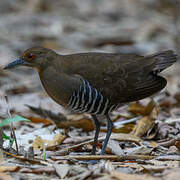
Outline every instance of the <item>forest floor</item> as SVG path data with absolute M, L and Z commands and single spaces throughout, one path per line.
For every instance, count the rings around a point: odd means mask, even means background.
M 88 179 L 107 180 L 111 179 L 128 180 L 176 180 L 180 178 L 180 62 L 176 64 L 162 73 L 168 82 L 166 88 L 152 97 L 123 106 L 110 115 L 115 125 L 104 157 L 99 155 L 106 132 L 106 124 L 105 117 L 101 117 L 101 129 L 96 156 L 90 156 L 95 130 L 89 114 L 73 114 L 67 111 L 50 99 L 41 86 L 37 72 L 27 68 L 18 68 L 11 71 L 4 71 L 3 66 L 17 58 L 27 48 L 34 46 L 42 46 L 53 49 L 58 53 L 64 54 L 90 51 L 124 53 L 133 53 L 145 55 L 164 50 L 171 49 L 180 55 L 180 31 L 179 6 L 178 1 L 160 1 L 156 4 L 153 0 L 145 3 L 139 0 L 134 1 L 112 0 L 86 1 L 78 0 L 56 1 L 27 0 L 23 2 L 19 0 L 13 1 L 1 0 L 0 5 L 0 41 L 0 98 L 0 147 L 0 179 L 6 180 L 15 179 L 73 179 Z M 90 160 L 97 160 L 96 164 L 86 163 Z M 14 129 L 17 145 L 12 134 L 12 129 Z M 14 121 L 10 125 L 9 121 Z

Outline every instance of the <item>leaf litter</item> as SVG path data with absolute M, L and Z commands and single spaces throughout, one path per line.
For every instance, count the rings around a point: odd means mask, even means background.
M 43 92 L 33 71 L 20 69 L 5 73 L 0 67 L 1 98 L 0 103 L 1 110 L 0 115 L 2 121 L 7 118 L 11 119 L 0 127 L 0 179 L 10 179 L 14 176 L 18 179 L 26 177 L 30 179 L 109 179 L 134 179 L 161 179 L 166 180 L 179 179 L 180 127 L 180 120 L 179 67 L 178 63 L 171 71 L 165 73 L 168 80 L 168 84 L 166 90 L 150 98 L 121 107 L 110 115 L 114 123 L 113 131 L 105 156 L 93 156 L 89 155 L 92 148 L 94 133 L 94 126 L 89 115 L 71 114 L 56 104 Z M 128 1 L 119 7 L 116 1 L 107 2 L 104 0 L 92 6 L 89 0 L 85 3 L 78 1 L 68 1 L 63 4 L 59 2 L 28 1 L 22 4 L 16 3 L 10 4 L 12 12 L 2 14 L 2 20 L 0 36 L 2 41 L 1 48 L 1 66 L 12 60 L 11 54 L 15 58 L 24 47 L 30 47 L 33 43 L 55 49 L 64 53 L 90 50 L 94 51 L 133 52 L 143 54 L 164 49 L 179 47 L 179 31 L 177 27 L 172 32 L 172 28 L 179 20 L 179 14 L 178 4 L 173 2 L 133 2 Z M 96 154 L 99 154 L 106 131 L 104 117 L 101 117 L 101 130 Z M 8 124 L 12 120 L 19 149 L 18 155 L 14 142 L 11 146 L 9 140 L 14 138 Z M 10 106 L 9 111 L 13 119 L 7 115 L 7 105 L 4 100 L 4 95 L 8 96 Z M 152 16 L 148 21 L 139 14 L 155 13 L 156 17 Z M 81 160 L 98 160 L 97 164 L 84 164 Z M 24 16 L 23 9 L 28 8 L 33 13 L 29 16 Z M 14 115 L 27 118 L 32 122 L 22 121 Z M 12 28 L 13 34 L 8 33 L 13 37 L 9 38 L 5 32 Z M 6 1 L 2 0 L 0 8 L 6 9 Z M 18 17 L 14 16 L 13 12 L 19 12 Z M 33 18 L 37 20 L 35 27 Z M 133 15 L 135 19 L 134 24 L 132 20 Z M 102 14 L 95 8 L 98 7 Z M 30 31 L 27 33 L 27 26 Z M 177 53 L 180 48 L 176 48 Z M 76 17 L 74 12 L 78 13 Z M 62 13 L 67 13 L 67 16 Z

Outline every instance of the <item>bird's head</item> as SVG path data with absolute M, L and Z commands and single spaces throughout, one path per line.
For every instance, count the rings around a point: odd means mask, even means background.
M 41 47 L 35 47 L 33 48 L 27 49 L 18 59 L 10 63 L 6 66 L 5 65 L 4 69 L 10 69 L 14 68 L 18 66 L 25 66 L 34 67 L 38 69 L 41 69 L 48 64 L 48 62 L 50 55 L 52 58 L 52 54 L 55 54 L 55 52 L 49 49 Z

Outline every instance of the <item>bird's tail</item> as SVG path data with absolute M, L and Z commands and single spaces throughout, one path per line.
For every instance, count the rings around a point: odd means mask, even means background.
M 157 60 L 156 61 L 154 68 L 152 70 L 154 71 L 152 72 L 156 74 L 158 73 L 169 67 L 177 61 L 177 56 L 172 50 L 168 50 L 166 51 L 162 51 L 164 52 L 157 53 L 153 55 L 150 55 L 149 58 L 153 58 Z

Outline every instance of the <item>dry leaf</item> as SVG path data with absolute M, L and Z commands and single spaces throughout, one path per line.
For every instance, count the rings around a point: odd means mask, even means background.
M 54 146 L 59 145 L 63 142 L 66 137 L 67 136 L 65 136 L 61 134 L 56 134 L 58 135 L 55 135 L 52 141 L 48 141 L 48 145 L 46 146 Z
M 58 128 L 68 128 L 73 126 L 73 127 L 77 128 L 81 128 L 85 131 L 90 131 L 94 130 L 94 125 L 90 119 L 86 118 L 81 118 L 83 119 L 75 120 L 71 120 L 61 121 L 57 123 L 56 124 Z
M 165 101 L 161 103 L 158 105 L 162 108 L 168 108 L 172 105 L 169 101 Z
M 144 168 L 140 165 L 135 163 L 131 163 L 117 162 L 116 162 L 111 163 L 115 166 L 128 168 L 129 167 L 133 169 L 136 169 L 136 173 L 137 171 L 140 172 L 144 170 Z
M 175 144 L 175 145 L 178 149 L 180 152 L 180 141 L 177 141 Z
M 158 127 L 157 123 L 153 123 L 152 127 L 149 129 L 147 133 L 145 138 L 148 140 L 152 140 L 153 139 L 157 136 L 158 132 Z
M 157 117 L 158 113 L 158 111 L 156 107 L 154 109 L 149 116 L 145 116 L 141 119 L 139 120 L 135 130 L 134 135 L 140 137 L 144 136 L 153 126 Z
M 0 180 L 13 180 L 11 176 L 4 173 L 0 173 Z
M 166 165 L 162 166 L 148 165 L 142 165 L 142 166 L 144 169 L 145 170 L 148 172 L 153 172 L 160 173 L 166 169 L 167 169 L 167 166 Z
M 113 127 L 112 132 L 117 133 L 127 133 L 125 134 L 132 132 L 135 126 L 136 125 L 132 123 L 128 123 L 128 124 L 121 125 L 121 128 L 119 124 L 118 128 L 114 128 Z M 101 128 L 101 132 L 107 132 L 107 128 L 105 127 L 106 128 Z
M 64 140 L 64 139 L 67 137 L 61 134 L 58 134 L 54 136 L 53 140 L 45 140 L 38 136 L 36 137 L 33 143 L 33 146 L 34 150 L 41 149 L 43 149 L 46 143 L 46 148 L 48 148 L 52 146 L 60 145 Z
M 50 174 L 55 173 L 55 169 L 54 168 L 49 166 L 45 167 L 46 166 L 42 167 L 44 166 L 36 168 L 23 168 L 19 171 L 22 173 L 30 173 L 39 174 L 46 173 Z
M 155 166 L 165 166 L 170 168 L 174 168 L 179 167 L 179 161 L 161 161 L 153 159 L 145 162 L 147 163 L 145 164 L 149 164 Z
M 118 180 L 161 180 L 161 178 L 154 177 L 149 175 L 143 175 L 129 174 L 119 172 L 115 171 L 113 172 L 111 172 L 110 177 L 112 178 L 116 178 Z
M 171 169 L 165 170 L 166 171 L 162 174 L 166 174 L 163 176 L 163 180 L 179 180 L 180 178 L 180 168 L 173 168 L 175 169 Z
M 88 178 L 92 173 L 92 171 L 88 170 L 84 172 L 79 174 L 80 175 L 74 176 L 72 180 L 77 180 L 75 179 L 82 180 L 90 179 Z
M 129 111 L 134 114 L 139 115 L 143 113 L 144 111 L 144 107 L 138 102 L 134 102 L 136 103 L 131 103 L 129 106 L 128 111 Z
M 33 146 L 34 150 L 43 149 L 44 147 L 44 143 L 45 143 L 43 139 L 41 137 L 37 136 L 34 141 L 33 144 Z
M 156 106 L 154 101 L 153 100 L 152 98 L 151 101 L 144 107 L 144 111 L 142 115 L 147 115 L 151 114 L 151 113 Z
M 123 155 L 124 153 L 119 144 L 120 143 L 114 140 L 112 140 L 110 139 L 108 143 L 107 147 L 111 149 L 112 153 L 116 155 Z
M 61 113 L 59 113 L 57 114 L 51 111 L 44 109 L 40 107 L 36 107 L 28 105 L 26 105 L 29 109 L 38 115 L 42 117 L 45 117 L 51 119 L 54 123 L 58 122 L 57 123 L 61 121 L 67 120 L 67 118 Z
M 167 161 L 180 161 L 180 156 L 178 155 L 159 155 L 161 156 L 157 156 L 156 159 L 156 160 Z
M 151 141 L 149 145 L 149 147 L 156 148 L 160 145 L 154 141 Z
M 0 172 L 8 172 L 6 171 L 11 172 L 17 172 L 19 170 L 19 166 L 0 166 Z
M 153 149 L 154 148 L 147 147 L 142 145 L 142 146 L 135 147 L 131 148 L 128 148 L 125 152 L 127 153 L 125 154 L 132 155 L 138 154 L 145 155 L 150 155 L 152 153 Z
M 150 114 L 154 108 L 155 106 L 155 104 L 153 100 L 151 100 L 145 107 L 140 104 L 139 102 L 133 103 L 129 106 L 129 111 L 137 115 L 143 115 L 145 116 Z
M 175 146 L 170 146 L 167 152 L 167 154 L 180 154 L 180 153 L 179 149 Z
M 69 165 L 67 164 L 56 164 L 55 162 L 54 167 L 56 171 L 56 172 L 61 179 L 65 178 L 68 173 L 69 169 Z
M 0 150 L 0 162 L 2 163 L 4 160 L 3 153 L 1 149 Z
M 44 119 L 36 117 L 28 117 L 26 118 L 32 121 L 30 122 L 37 123 L 42 123 L 46 125 L 50 125 L 53 124 L 53 121 L 48 119 Z
M 174 125 L 167 123 L 159 123 L 158 126 L 158 138 L 160 139 L 164 139 L 170 137 L 172 137 L 172 135 L 177 135 L 179 131 L 179 130 L 174 127 Z M 173 145 L 175 144 L 170 144 Z
M 148 131 L 152 126 L 154 122 L 154 119 L 150 119 L 152 118 L 150 116 L 146 116 L 141 119 L 139 121 L 135 130 L 134 135 L 138 137 L 141 137 L 147 133 Z
M 24 86 L 20 86 L 22 87 L 14 87 L 10 89 L 7 90 L 6 93 L 11 95 L 15 95 L 22 94 L 30 92 L 28 88 Z
M 112 133 L 111 137 L 109 138 L 112 139 L 120 141 L 125 141 L 126 143 L 126 141 L 130 142 L 134 142 L 139 145 L 140 145 L 142 140 L 138 137 L 134 135 L 130 134 L 116 133 L 118 134 Z

